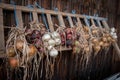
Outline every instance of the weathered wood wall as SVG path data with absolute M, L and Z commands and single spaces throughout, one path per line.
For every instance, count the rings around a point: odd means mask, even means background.
M 106 17 L 108 18 L 108 22 L 110 26 L 110 27 L 114 27 L 113 26 L 117 28 L 118 34 L 118 43 L 120 47 L 120 34 L 119 36 L 120 32 L 119 28 L 120 26 L 120 1 L 118 0 L 36 0 L 39 4 L 42 7 L 46 9 L 50 9 L 54 10 L 54 8 L 58 8 L 59 11 L 66 12 L 70 12 L 71 14 L 72 10 L 76 10 L 76 13 L 83 14 L 91 15 L 92 16 L 96 14 L 100 15 L 98 16 Z M 115 54 L 114 49 L 113 51 L 111 47 L 110 54 L 112 54 L 107 56 L 110 58 L 106 59 L 105 60 L 105 61 L 103 65 L 103 67 L 106 63 L 106 67 L 105 67 L 102 69 L 101 70 L 102 66 L 101 64 L 100 69 L 98 69 L 99 64 L 97 64 L 97 62 L 99 58 L 103 58 L 101 57 L 105 55 L 103 55 L 99 56 L 97 60 L 95 61 L 93 66 L 96 64 L 98 65 L 97 67 L 93 67 L 90 69 L 94 69 L 88 74 L 85 73 L 88 71 L 84 72 L 79 72 L 82 74 L 77 74 L 76 76 L 73 72 L 72 77 L 71 76 L 70 71 L 67 71 L 68 70 L 66 66 L 66 71 L 68 72 L 63 74 L 62 73 L 61 71 L 62 76 L 61 74 L 62 77 L 68 77 L 66 78 L 70 79 L 70 77 L 74 79 L 76 78 L 74 77 L 78 77 L 75 79 L 78 79 L 82 77 L 84 77 L 88 75 L 89 76 L 91 76 L 91 80 L 96 79 L 94 78 L 98 77 L 98 80 L 102 79 L 102 77 L 105 77 L 112 74 L 120 71 L 119 66 L 120 68 L 120 62 L 116 55 Z M 21 5 L 26 6 L 29 4 L 33 4 L 34 0 L 14 0 L 17 5 Z M 6 23 L 3 24 L 7 25 L 14 25 L 14 19 L 10 20 L 11 18 L 9 19 L 10 21 L 5 20 Z M 29 21 L 29 16 L 25 16 L 26 15 L 28 14 L 24 14 L 25 18 L 24 16 L 24 21 Z M 73 61 L 68 57 L 67 59 L 66 55 L 67 55 L 66 53 L 64 60 L 63 58 L 63 63 L 65 58 L 66 58 L 68 63 L 70 63 L 70 61 Z M 6 3 L 10 3 L 10 0 L 2 0 L 2 2 Z M 54 23 L 57 23 L 56 19 L 54 17 L 53 19 Z M 11 14 L 10 14 L 11 16 L 8 17 L 14 16 Z M 62 66 L 64 64 L 61 64 L 61 68 Z M 12 23 L 7 23 L 7 22 L 11 22 Z M 3 75 L 1 74 L 0 74 L 1 77 Z M 24 23 L 27 24 L 27 22 Z M 70 64 L 73 65 L 73 64 L 74 63 Z M 7 32 L 6 30 L 5 33 Z M 112 56 L 113 53 L 113 58 Z M 66 65 L 69 66 L 71 65 Z M 94 75 L 89 75 L 92 74 Z M 89 78 L 84 78 L 87 79 Z M 109 72 L 110 70 L 110 74 Z M 102 72 L 103 71 L 105 72 Z

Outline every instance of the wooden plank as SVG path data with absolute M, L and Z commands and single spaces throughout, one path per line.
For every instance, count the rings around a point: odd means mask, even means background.
M 109 27 L 106 21 L 102 21 L 103 24 L 106 29 L 109 30 Z
M 49 27 L 51 32 L 54 31 L 53 22 L 52 23 L 51 15 L 50 14 L 46 14 L 48 22 Z
M 31 9 L 27 7 L 23 6 L 18 6 L 17 4 L 16 9 L 21 10 L 25 12 L 31 12 L 29 11 L 40 13 L 46 13 L 56 15 L 60 14 L 60 15 L 64 16 L 68 16 L 77 17 L 84 18 L 86 16 L 78 14 L 74 14 L 62 12 L 58 12 L 50 10 L 43 10 L 45 11 L 35 8 L 37 9 Z M 1 3 L 0 4 L 0 8 L 9 9 L 10 10 L 14 10 L 14 6 L 9 4 Z M 97 18 L 100 20 L 107 20 L 105 18 L 99 17 Z M 96 17 L 90 16 L 88 17 L 91 18 L 96 19 Z
M 65 27 L 65 25 L 62 15 L 59 14 L 58 17 L 59 25 L 63 27 Z
M 32 12 L 33 16 L 33 21 L 34 21 L 38 23 L 38 16 L 37 12 Z
M 77 21 L 80 27 L 82 27 L 82 24 L 79 17 L 77 17 Z
M 73 22 L 70 16 L 68 16 L 68 20 L 70 25 L 70 27 L 74 27 Z
M 0 20 L 0 38 L 2 38 L 0 39 L 0 53 L 2 51 L 4 52 L 5 51 L 5 42 L 4 42 L 3 11 L 2 8 L 0 8 L 0 18 L 1 20 Z M 1 53 L 0 54 L 1 54 Z
M 90 23 L 89 25 L 87 18 L 85 17 L 84 17 L 85 23 L 88 27 L 90 27 Z
M 17 17 L 18 21 L 18 25 L 19 27 L 23 27 L 23 23 L 22 14 L 21 10 L 16 10 Z
M 97 20 L 97 22 L 100 28 L 104 28 L 103 27 L 101 24 L 99 20 Z
M 91 20 L 92 25 L 95 25 L 95 23 L 92 17 Z

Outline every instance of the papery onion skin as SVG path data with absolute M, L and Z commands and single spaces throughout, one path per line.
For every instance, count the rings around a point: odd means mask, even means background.
M 14 58 L 10 58 L 9 61 L 10 66 L 13 68 L 19 67 L 18 66 L 19 62 L 18 59 Z
M 60 38 L 56 38 L 55 41 L 55 42 L 56 45 L 60 45 L 61 43 L 61 39 Z
M 42 37 L 43 42 L 44 41 L 47 41 L 51 39 L 51 36 L 48 34 L 44 34 Z
M 34 56 L 36 54 L 37 50 L 35 46 L 34 45 L 30 45 L 29 48 L 28 52 L 29 56 Z
M 51 38 L 48 42 L 49 46 L 55 46 L 55 41 L 52 39 Z
M 22 40 L 17 40 L 16 43 L 16 47 L 18 50 L 22 50 L 23 49 L 24 41 Z
M 15 51 L 13 47 L 9 47 L 7 50 L 7 53 L 8 57 L 14 57 L 16 55 Z
M 60 37 L 59 33 L 55 32 L 52 32 L 51 35 L 53 39 L 57 38 L 61 38 Z
M 57 50 L 53 48 L 49 53 L 50 56 L 52 57 L 56 57 L 58 55 L 58 51 Z

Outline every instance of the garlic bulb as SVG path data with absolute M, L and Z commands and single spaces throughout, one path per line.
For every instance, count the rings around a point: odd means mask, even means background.
M 49 52 L 49 55 L 52 57 L 56 57 L 58 55 L 58 51 L 54 48 Z
M 47 40 L 51 39 L 51 36 L 48 34 L 44 34 L 42 37 L 43 42 L 44 41 L 49 41 Z
M 51 38 L 48 42 L 49 46 L 55 46 L 55 41 L 52 39 Z
M 51 34 L 52 38 L 56 39 L 54 38 L 60 38 L 60 37 L 59 33 L 55 32 L 52 32 Z
M 61 43 L 61 39 L 60 38 L 56 38 L 55 41 L 55 42 L 56 45 L 60 45 Z

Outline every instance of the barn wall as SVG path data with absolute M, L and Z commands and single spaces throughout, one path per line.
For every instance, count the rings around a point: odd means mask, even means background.
M 108 25 L 109 23 L 110 27 L 114 27 L 113 26 L 117 28 L 118 30 L 118 37 L 119 37 L 118 41 L 119 47 L 120 45 L 120 35 L 119 35 L 120 33 L 119 26 L 120 28 L 120 1 L 118 0 L 36 0 L 40 6 L 46 9 L 54 10 L 54 8 L 58 8 L 58 10 L 63 12 L 67 12 L 71 13 L 73 11 L 71 10 L 76 10 L 76 13 L 81 14 L 85 14 L 93 16 L 93 15 L 98 14 L 100 16 L 108 18 Z M 100 80 L 101 78 L 99 77 L 106 77 L 116 72 L 119 72 L 120 71 L 119 66 L 120 68 L 119 60 L 116 54 L 114 53 L 116 52 L 112 53 L 114 51 L 111 47 L 111 51 L 108 53 L 112 54 L 107 56 L 110 58 L 104 60 L 106 60 L 106 63 L 103 64 L 106 64 L 107 63 L 106 67 L 103 69 L 96 70 L 91 72 L 94 76 L 94 77 L 92 76 L 94 80 L 97 76 Z M 21 5 L 26 6 L 29 4 L 33 4 L 33 1 L 35 0 L 14 0 L 17 5 Z M 3 0 L 4 3 L 9 3 L 10 5 L 10 0 Z M 63 77 L 71 77 L 69 76 L 64 73 L 65 75 L 60 75 Z M 83 72 L 82 71 L 83 75 L 80 74 L 81 77 L 82 76 L 86 76 L 87 74 Z M 70 61 L 69 56 L 67 59 L 68 63 Z M 102 74 L 103 73 L 99 70 L 104 70 L 104 74 Z M 99 58 L 103 58 L 102 57 L 98 57 L 97 61 Z M 3 68 L 2 68 L 0 72 L 3 71 Z M 14 22 L 14 20 L 11 20 L 11 22 Z M 4 74 L 0 74 L 1 77 Z M 74 75 L 73 73 L 73 77 L 77 77 Z M 68 55 L 65 55 L 65 59 L 66 57 Z M 25 18 L 25 19 L 26 20 L 28 17 Z M 11 23 L 8 24 L 12 25 Z M 11 16 L 13 16 L 12 13 Z M 68 70 L 67 67 L 66 70 Z M 109 70 L 110 72 L 110 73 L 108 72 Z M 79 73 L 78 75 L 76 76 L 79 76 Z M 113 58 L 112 56 L 113 53 Z M 94 74 L 96 73 L 97 75 Z M 72 63 L 71 65 L 73 65 Z M 68 66 L 70 66 L 69 64 Z M 62 72 L 60 73 L 62 74 Z M 101 74 L 99 74 L 100 72 Z M 101 67 L 102 69 L 102 66 Z M 94 67 L 93 68 L 94 70 Z

